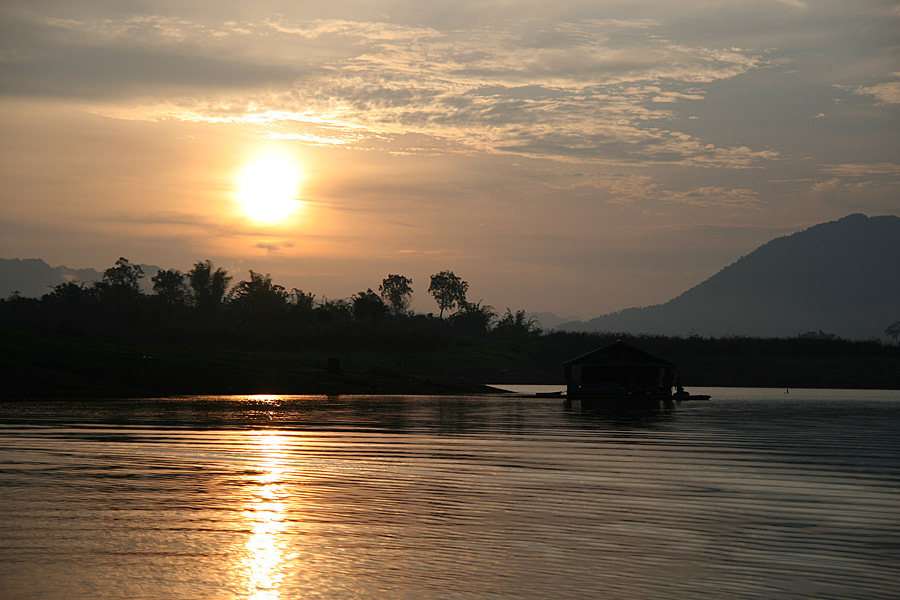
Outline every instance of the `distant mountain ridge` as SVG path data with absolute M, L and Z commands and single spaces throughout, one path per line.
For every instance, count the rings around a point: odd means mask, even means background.
M 0 298 L 5 298 L 14 292 L 18 292 L 23 297 L 40 297 L 50 292 L 58 284 L 74 281 L 82 282 L 88 284 L 103 278 L 103 272 L 90 268 L 75 269 L 64 266 L 52 267 L 43 260 L 35 258 L 29 259 L 6 259 L 0 258 Z M 156 274 L 160 267 L 153 265 L 140 265 L 144 271 L 145 277 L 140 281 L 144 292 L 149 292 L 153 289 L 149 278 Z
M 563 324 L 568 324 L 582 322 L 581 318 L 575 315 L 561 317 L 551 312 L 541 312 L 537 313 L 533 312 L 528 312 L 526 317 L 535 319 L 540 327 L 545 330 L 549 330 L 554 329 Z
M 561 318 L 551 313 L 529 313 L 545 330 L 614 332 L 717 337 L 737 335 L 756 337 L 793 337 L 810 331 L 834 334 L 847 339 L 884 338 L 884 329 L 900 320 L 900 217 L 853 214 L 839 220 L 820 224 L 791 235 L 773 239 L 701 283 L 663 304 L 622 310 L 585 321 Z M 102 278 L 102 271 L 51 266 L 40 259 L 0 259 L 0 298 L 5 298 L 15 291 L 26 297 L 40 297 L 60 283 L 76 280 L 89 284 Z M 146 276 L 141 283 L 147 293 L 151 291 L 150 277 L 160 269 L 156 266 L 141 265 Z
M 623 310 L 578 323 L 562 324 L 559 329 L 569 331 L 601 331 L 674 335 L 781 337 L 792 337 L 808 332 L 824 332 L 848 339 L 883 338 L 885 328 L 900 320 L 900 217 L 854 214 L 836 221 L 819 224 L 803 231 L 770 241 L 703 282 L 664 304 Z

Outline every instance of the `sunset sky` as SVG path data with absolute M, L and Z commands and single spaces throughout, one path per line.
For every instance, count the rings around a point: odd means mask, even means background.
M 242 2 L 3 0 L 0 11 L 0 258 L 42 258 L 53 266 L 107 268 L 121 255 L 135 262 L 184 269 L 207 258 L 242 280 L 252 268 L 287 286 L 335 299 L 378 285 L 389 272 L 413 278 L 416 310 L 437 311 L 427 292 L 429 275 L 448 268 L 470 283 L 470 299 L 505 308 L 591 317 L 623 308 L 665 302 L 772 238 L 853 213 L 900 215 L 900 4 L 895 0 L 557 0 Z

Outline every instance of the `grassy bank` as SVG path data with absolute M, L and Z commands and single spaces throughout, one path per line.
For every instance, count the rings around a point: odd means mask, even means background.
M 2 361 L 3 397 L 90 397 L 240 394 L 405 394 L 489 393 L 486 383 L 563 383 L 561 363 L 617 339 L 612 335 L 560 334 L 514 338 L 441 334 L 428 336 L 375 330 L 334 332 L 326 336 L 289 332 L 282 336 L 245 334 L 239 337 L 214 330 L 187 340 L 161 341 L 131 340 L 0 330 L 0 357 Z M 686 385 L 720 386 L 900 389 L 900 348 L 873 342 L 850 342 L 842 340 L 725 338 L 725 339 L 645 337 L 627 339 L 639 347 L 674 361 Z M 341 372 L 328 371 L 328 360 L 338 358 Z
M 329 355 L 315 356 L 303 352 L 271 351 L 256 348 L 243 350 L 215 344 L 160 344 L 115 340 L 4 331 L 0 333 L 0 360 L 2 364 L 2 397 L 149 397 L 170 395 L 267 394 L 411 394 L 478 393 L 494 391 L 485 386 L 457 378 L 420 376 L 369 366 L 330 372 L 327 368 Z

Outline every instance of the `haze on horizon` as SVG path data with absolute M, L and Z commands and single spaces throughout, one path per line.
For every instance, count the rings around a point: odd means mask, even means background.
M 389 272 L 414 279 L 414 309 L 432 311 L 427 276 L 447 268 L 471 283 L 470 298 L 497 306 L 591 317 L 618 309 L 664 302 L 773 238 L 852 213 L 900 215 L 900 4 L 896 0 L 850 3 L 833 0 L 612 1 L 348 2 L 309 5 L 277 0 L 214 3 L 125 0 L 82 3 L 7 1 L 0 6 L 0 257 L 41 258 L 54 266 L 107 268 L 118 258 L 185 270 L 198 260 L 211 259 L 241 280 L 249 269 L 269 273 L 281 284 L 333 298 L 376 287 Z

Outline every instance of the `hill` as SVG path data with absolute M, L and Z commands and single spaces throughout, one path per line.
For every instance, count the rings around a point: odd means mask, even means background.
M 68 282 L 76 281 L 88 284 L 100 280 L 103 276 L 103 271 L 98 271 L 92 268 L 75 269 L 64 266 L 52 267 L 42 259 L 8 259 L 0 258 L 0 298 L 5 298 L 14 292 L 18 292 L 22 297 L 40 297 L 49 292 L 57 285 Z M 152 265 L 141 265 L 146 277 L 140 281 L 144 292 L 149 293 L 152 288 L 150 277 L 156 274 L 160 267 Z
M 548 331 L 557 328 L 563 324 L 570 324 L 584 321 L 580 317 L 573 315 L 561 317 L 551 312 L 531 312 L 526 314 L 526 317 L 534 319 L 541 328 Z
M 900 218 L 893 216 L 870 217 L 854 214 L 836 221 L 820 224 L 800 232 L 770 241 L 703 282 L 664 304 L 623 310 L 579 323 L 561 325 L 559 329 L 571 331 L 608 331 L 670 335 L 790 337 L 809 332 L 824 332 L 848 339 L 869 339 L 883 337 L 885 328 L 900 319 Z

